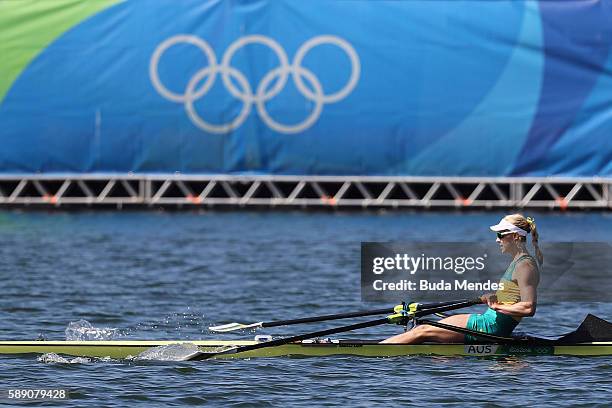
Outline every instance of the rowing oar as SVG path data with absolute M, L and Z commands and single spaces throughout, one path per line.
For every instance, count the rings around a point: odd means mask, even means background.
M 229 332 L 243 329 L 258 328 L 266 328 L 318 322 L 343 319 L 378 315 L 391 313 L 395 310 L 388 308 L 377 309 L 336 314 L 324 315 L 309 317 L 287 320 L 260 322 L 245 324 L 236 322 L 215 326 L 210 326 L 209 330 L 217 332 Z M 440 302 L 423 304 L 419 303 L 414 304 L 418 306 L 416 310 L 420 310 L 456 304 L 466 301 L 449 301 L 445 302 Z
M 378 315 L 392 312 L 394 310 L 387 308 L 382 309 L 378 309 L 363 311 L 351 312 L 338 314 L 324 315 L 287 320 L 251 323 L 249 324 L 244 324 L 235 322 L 222 325 L 209 327 L 209 330 L 217 332 L 228 332 L 242 329 L 255 328 L 265 328 L 283 326 L 307 323 L 342 319 L 367 316 Z
M 233 347 L 219 351 L 211 352 L 198 351 L 185 357 L 183 361 L 196 361 L 208 359 L 221 355 L 240 353 L 259 349 L 284 345 L 309 339 L 341 333 L 391 323 L 402 324 L 411 319 L 466 307 L 482 303 L 481 298 L 476 299 L 437 303 L 433 305 L 438 305 L 442 304 L 442 306 L 431 307 L 420 310 L 417 303 L 407 305 L 408 311 L 405 306 L 403 311 L 380 319 L 329 329 L 273 340 L 251 345 Z

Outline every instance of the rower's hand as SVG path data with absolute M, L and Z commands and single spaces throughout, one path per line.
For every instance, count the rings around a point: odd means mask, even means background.
M 494 294 L 483 295 L 485 302 L 488 306 L 490 308 L 493 310 L 497 310 L 500 305 L 496 295 Z
M 483 303 L 488 305 L 491 307 L 492 304 L 497 304 L 498 302 L 497 297 L 495 293 L 489 293 L 481 296 L 481 298 L 480 298 Z

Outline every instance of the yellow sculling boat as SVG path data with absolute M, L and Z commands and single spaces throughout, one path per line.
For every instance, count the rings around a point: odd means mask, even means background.
M 612 323 L 589 314 L 575 331 L 554 339 L 530 336 L 502 337 L 444 324 L 437 321 L 420 319 L 421 317 L 479 304 L 481 299 L 473 299 L 431 304 L 414 303 L 398 305 L 393 310 L 394 314 L 380 319 L 273 340 L 270 336 L 255 341 L 233 340 L 204 340 L 188 341 L 166 340 L 58 341 L 0 341 L 0 355 L 13 355 L 54 353 L 63 355 L 101 358 L 106 357 L 120 359 L 137 356 L 141 353 L 176 344 L 190 345 L 183 350 L 188 354 L 180 360 L 203 360 L 211 358 L 240 358 L 289 356 L 312 357 L 343 355 L 369 357 L 385 357 L 423 355 L 454 356 L 560 355 L 573 356 L 612 356 Z M 478 344 L 384 344 L 367 340 L 330 340 L 322 337 L 330 335 L 389 323 L 406 325 L 409 321 L 436 326 L 474 336 L 478 339 Z M 233 323 L 210 327 L 214 331 L 225 332 L 248 328 L 271 327 L 388 313 L 388 309 L 371 310 L 281 321 L 263 322 L 248 324 Z

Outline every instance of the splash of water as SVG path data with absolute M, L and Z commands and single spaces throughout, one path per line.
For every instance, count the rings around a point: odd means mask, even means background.
M 39 362 L 48 363 L 71 364 L 81 364 L 90 363 L 92 360 L 88 358 L 81 357 L 69 358 L 63 357 L 55 353 L 46 353 L 37 358 Z
M 112 340 L 121 337 L 122 333 L 117 328 L 99 328 L 95 327 L 89 322 L 85 320 L 80 320 L 76 322 L 70 322 L 65 330 L 66 340 L 86 341 L 97 340 Z

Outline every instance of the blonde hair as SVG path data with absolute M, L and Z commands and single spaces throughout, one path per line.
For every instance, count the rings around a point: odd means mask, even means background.
M 534 218 L 530 217 L 526 217 L 522 214 L 516 213 L 517 214 L 506 215 L 503 219 L 522 229 L 531 234 L 532 239 L 532 243 L 534 247 L 536 258 L 539 265 L 543 265 L 543 254 L 538 245 L 539 236 Z

